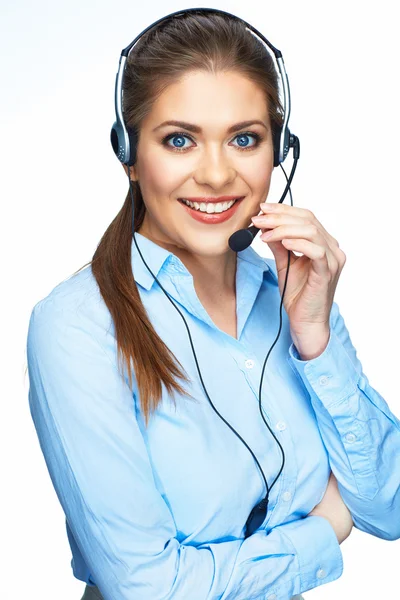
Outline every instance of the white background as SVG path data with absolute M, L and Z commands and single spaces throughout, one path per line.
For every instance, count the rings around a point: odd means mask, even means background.
M 2 462 L 1 533 L 3 551 L 1 597 L 8 600 L 30 597 L 45 600 L 80 600 L 85 585 L 72 577 L 64 516 L 51 483 L 29 414 L 25 348 L 28 323 L 33 305 L 50 292 L 53 287 L 91 259 L 102 234 L 121 207 L 127 191 L 127 178 L 113 152 L 108 138 L 114 118 L 114 85 L 120 52 L 141 30 L 165 14 L 198 4 L 171 2 L 46 0 L 3 2 L 0 31 L 2 148 L 1 209 L 2 332 L 3 336 L 1 447 Z M 293 184 L 294 205 L 311 209 L 327 230 L 337 239 L 348 257 L 335 296 L 371 385 L 382 394 L 395 414 L 400 417 L 400 400 L 398 392 L 398 261 L 399 219 L 397 181 L 399 150 L 398 22 L 395 2 L 289 0 L 277 2 L 247 0 L 204 4 L 240 15 L 260 30 L 283 53 L 292 93 L 291 130 L 301 139 L 301 156 Z M 355 530 L 342 546 L 344 569 L 341 579 L 305 593 L 307 600 L 398 598 L 399 539 L 391 543 Z M 285 179 L 279 167 L 275 172 L 269 200 L 277 202 Z M 266 244 L 256 239 L 254 248 L 265 256 L 273 256 Z M 283 164 L 289 172 L 291 157 Z

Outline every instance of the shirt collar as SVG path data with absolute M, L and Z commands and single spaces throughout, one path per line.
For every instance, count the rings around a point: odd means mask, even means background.
M 168 267 L 172 264 L 174 265 L 174 273 L 177 269 L 181 274 L 191 275 L 180 259 L 172 252 L 165 249 L 138 232 L 135 232 L 136 241 L 142 255 L 148 266 L 154 275 L 158 278 L 161 271 L 169 271 Z M 151 289 L 154 282 L 153 276 L 145 265 L 137 249 L 135 242 L 132 236 L 131 251 L 131 261 L 134 280 L 147 290 Z M 262 273 L 269 272 L 277 283 L 277 278 L 275 273 L 268 263 L 266 258 L 261 256 L 250 246 L 245 249 L 237 253 L 238 259 L 250 263 Z

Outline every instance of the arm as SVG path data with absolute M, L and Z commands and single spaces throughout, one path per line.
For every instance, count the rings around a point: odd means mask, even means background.
M 30 386 L 29 401 L 32 418 L 53 484 L 79 549 L 105 600 L 161 599 L 224 600 L 265 600 L 266 595 L 275 593 L 277 600 L 288 600 L 294 595 L 336 579 L 342 574 L 342 555 L 334 530 L 323 517 L 312 516 L 276 527 L 269 532 L 260 529 L 247 539 L 234 538 L 192 546 L 178 542 L 174 518 L 157 488 L 145 443 L 135 416 L 135 405 L 132 393 L 104 348 L 113 348 L 114 337 L 95 322 L 93 316 L 80 313 L 78 309 L 63 310 L 56 307 L 50 296 L 35 306 L 30 319 L 27 349 Z
M 315 412 L 321 435 L 329 455 L 331 468 L 337 480 L 340 493 L 352 515 L 355 527 L 382 539 L 395 540 L 400 538 L 400 420 L 392 413 L 383 397 L 370 385 L 352 343 L 337 304 L 334 301 L 330 317 L 330 335 L 328 344 L 320 355 L 310 360 L 302 361 L 294 343 L 289 348 L 288 361 L 307 389 Z

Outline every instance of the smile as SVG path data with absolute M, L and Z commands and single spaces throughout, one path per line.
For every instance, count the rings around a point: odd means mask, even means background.
M 230 200 L 232 201 L 214 203 L 216 202 L 206 202 L 208 203 L 202 202 L 200 203 L 196 202 L 192 202 L 188 200 L 184 199 L 179 199 L 184 203 L 192 208 L 201 212 L 209 214 L 220 213 L 224 212 L 230 208 L 239 199 Z
M 185 199 L 178 199 L 179 202 L 192 218 L 202 223 L 215 224 L 223 222 L 229 219 L 233 215 L 244 198 L 242 197 L 234 200 L 219 203 L 209 202 L 203 203 L 191 202 Z

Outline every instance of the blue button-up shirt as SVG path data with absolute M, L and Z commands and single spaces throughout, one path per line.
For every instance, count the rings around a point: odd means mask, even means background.
M 163 399 L 146 430 L 136 380 L 131 393 L 127 376 L 121 377 L 117 364 L 115 329 L 89 266 L 58 285 L 34 307 L 30 319 L 27 344 L 30 410 L 47 466 L 65 515 L 74 576 L 90 585 L 96 584 L 106 600 L 249 600 L 283 600 L 339 578 L 343 568 L 341 549 L 332 526 L 323 516 L 306 516 L 324 496 L 331 469 L 338 480 L 339 490 L 357 528 L 385 540 L 400 538 L 400 422 L 381 395 L 369 385 L 336 302 L 331 309 L 329 345 L 316 359 L 302 361 L 292 341 L 287 313 L 283 310 L 282 332 L 266 363 L 261 402 L 263 415 L 285 451 L 284 469 L 271 490 L 266 520 L 254 534 L 244 540 L 245 523 L 252 509 L 266 494 L 263 478 L 249 450 L 212 408 L 203 390 L 183 320 L 145 267 L 132 240 L 132 267 L 140 296 L 154 328 L 181 363 L 191 379 L 189 391 L 193 399 L 175 394 L 176 407 L 163 387 Z M 251 246 L 237 255 L 236 286 L 237 340 L 215 325 L 196 295 L 192 276 L 178 257 L 136 232 L 137 241 L 147 263 L 185 317 L 190 330 L 205 387 L 216 409 L 245 440 L 257 457 L 270 487 L 282 465 L 282 452 L 264 422 L 259 409 L 259 384 L 264 360 L 278 333 L 280 296 L 274 259 L 261 257 Z

